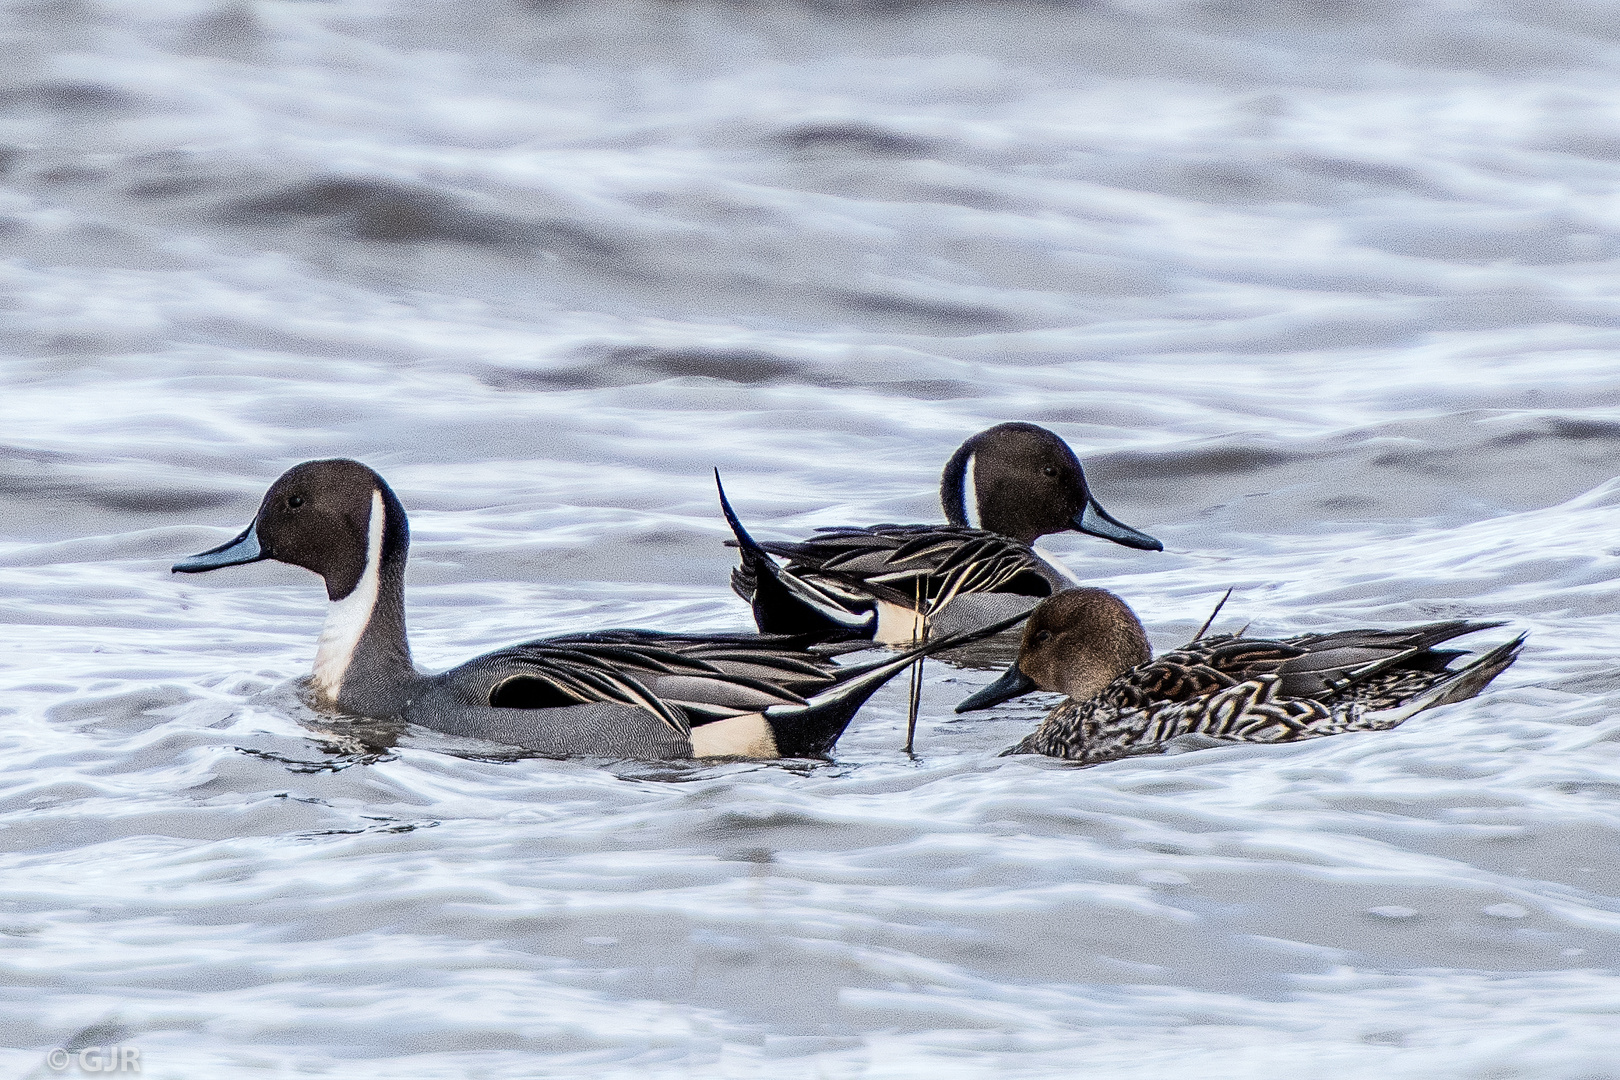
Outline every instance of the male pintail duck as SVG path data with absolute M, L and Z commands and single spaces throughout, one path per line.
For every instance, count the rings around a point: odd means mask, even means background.
M 1434 649 L 1438 643 L 1503 624 L 1496 622 L 1447 621 L 1389 630 L 1360 629 L 1271 640 L 1227 634 L 1199 638 L 1154 660 L 1140 622 L 1122 599 L 1100 588 L 1071 589 L 1039 602 L 1025 627 L 1017 660 L 1000 679 L 957 705 L 957 713 L 985 708 L 1039 688 L 1070 696 L 1009 753 L 1036 753 L 1090 763 L 1159 750 L 1172 738 L 1207 746 L 1219 741 L 1286 742 L 1347 732 L 1390 729 L 1421 710 L 1474 697 L 1517 658 L 1526 634 L 1500 645 L 1453 671 L 1447 665 L 1464 651 Z
M 829 751 L 863 702 L 911 660 L 951 643 L 937 641 L 892 660 L 842 667 L 776 639 L 736 635 L 675 635 L 629 629 L 565 635 L 498 650 L 436 675 L 424 675 L 412 663 L 404 617 L 403 586 L 409 539 L 406 513 L 392 490 L 376 472 L 353 460 L 308 461 L 287 471 L 270 487 L 252 524 L 234 540 L 175 564 L 173 571 L 191 573 L 271 559 L 307 568 L 324 578 L 330 604 L 317 649 L 311 688 L 319 704 L 362 717 L 410 722 L 444 733 L 510 744 L 554 757 L 583 756 L 648 759 L 820 756 Z
M 974 435 L 958 448 L 945 466 L 939 491 L 949 525 L 881 525 L 824 529 L 804 542 L 755 542 L 749 537 L 721 491 L 721 503 L 741 553 L 741 564 L 732 574 L 732 588 L 751 605 L 761 633 L 809 634 L 824 640 L 865 638 L 887 645 L 908 644 L 922 635 L 924 618 L 931 632 L 953 633 L 1033 607 L 1038 600 L 1079 582 L 1065 569 L 1042 558 L 1032 545 L 1038 537 L 1072 529 L 1141 550 L 1163 550 L 1161 542 L 1112 518 L 1090 493 L 1081 464 L 1066 443 L 1052 431 L 1027 423 L 1005 423 Z M 788 559 L 784 567 L 770 555 Z

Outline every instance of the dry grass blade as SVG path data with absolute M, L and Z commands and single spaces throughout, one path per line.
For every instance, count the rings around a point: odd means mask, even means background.
M 1214 609 L 1191 640 L 1196 641 L 1201 640 L 1232 594 L 1235 587 L 1229 587 Z
M 915 731 L 919 712 L 922 681 L 922 669 L 925 658 L 919 657 L 911 667 L 908 695 L 908 712 L 906 741 L 903 750 L 909 755 L 914 753 Z M 927 638 L 928 614 L 924 609 L 921 596 L 921 580 L 917 579 L 914 595 L 917 616 L 913 624 L 912 646 L 916 646 Z

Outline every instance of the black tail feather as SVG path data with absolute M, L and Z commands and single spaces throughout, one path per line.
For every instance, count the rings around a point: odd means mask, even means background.
M 811 696 L 804 705 L 781 705 L 768 708 L 763 715 L 771 727 L 781 757 L 820 757 L 829 752 L 860 708 L 880 687 L 919 658 L 986 638 L 1017 624 L 1029 616 L 1026 611 L 978 628 L 928 641 L 885 661 L 855 668 L 838 685 Z
M 785 570 L 748 534 L 729 503 L 716 468 L 715 476 L 720 505 L 736 539 L 742 565 L 733 571 L 731 580 L 734 591 L 751 605 L 756 624 L 762 634 L 810 635 L 825 641 L 870 636 L 876 627 L 876 611 L 851 611 L 820 590 Z
M 1515 638 L 1486 652 L 1458 671 L 1454 677 L 1441 684 L 1443 691 L 1428 707 L 1467 700 L 1477 695 L 1495 678 L 1515 662 L 1519 655 L 1527 638 L 1527 633 L 1521 633 Z
M 1477 695 L 1498 675 L 1514 663 L 1523 647 L 1528 634 L 1521 634 L 1515 638 L 1497 646 L 1401 705 L 1371 715 L 1379 719 L 1382 727 L 1393 727 L 1419 712 L 1441 705 L 1467 700 Z

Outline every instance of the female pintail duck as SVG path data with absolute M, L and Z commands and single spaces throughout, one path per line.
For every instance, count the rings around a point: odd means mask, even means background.
M 1105 590 L 1080 587 L 1041 601 L 1029 616 L 1017 660 L 999 680 L 957 705 L 957 713 L 985 708 L 1036 689 L 1068 694 L 1069 699 L 1051 712 L 1036 731 L 1007 753 L 1037 753 L 1089 763 L 1156 751 L 1173 738 L 1204 745 L 1219 741 L 1284 742 L 1348 732 L 1391 728 L 1423 709 L 1472 698 L 1516 660 L 1525 638 L 1524 633 L 1453 671 L 1447 665 L 1463 651 L 1434 649 L 1434 645 L 1502 623 L 1448 621 L 1388 630 L 1359 629 L 1270 640 L 1228 634 L 1201 637 L 1154 660 L 1140 622 L 1123 600 Z
M 951 643 L 934 642 L 901 658 L 860 666 L 837 666 L 778 639 L 731 635 L 672 635 L 646 631 L 618 630 L 554 637 L 495 651 L 440 674 L 424 675 L 412 663 L 405 626 L 403 586 L 409 539 L 407 517 L 397 497 L 378 474 L 358 462 L 340 459 L 306 462 L 288 471 L 270 487 L 252 524 L 232 541 L 175 564 L 173 571 L 191 573 L 271 559 L 307 568 L 323 577 L 331 605 L 318 644 L 311 686 L 318 704 L 362 717 L 410 722 L 444 733 L 505 743 L 547 755 L 654 759 L 818 756 L 829 751 L 861 704 L 911 659 Z
M 722 506 L 741 552 L 741 566 L 733 571 L 732 588 L 753 607 L 756 624 L 762 633 L 810 634 L 825 640 L 866 638 L 885 645 L 908 644 L 921 636 L 924 618 L 933 632 L 952 633 L 1031 608 L 1040 599 L 1079 582 L 1065 569 L 1043 558 L 1032 546 L 1038 537 L 1073 529 L 1142 550 L 1163 550 L 1161 542 L 1109 516 L 1090 492 L 1080 462 L 1059 435 L 1031 423 L 1005 423 L 974 435 L 958 448 L 944 468 L 940 492 L 948 525 L 881 525 L 824 529 L 812 539 L 796 543 L 752 541 L 721 492 Z M 770 555 L 785 557 L 785 567 Z

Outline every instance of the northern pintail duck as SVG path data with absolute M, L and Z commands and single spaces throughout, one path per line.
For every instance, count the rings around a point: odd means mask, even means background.
M 757 627 L 764 633 L 810 634 L 826 639 L 870 639 L 888 645 L 909 643 L 924 635 L 923 624 L 936 633 L 954 633 L 1033 607 L 1038 600 L 1079 582 L 1069 571 L 1043 558 L 1032 546 L 1039 537 L 1072 529 L 1141 550 L 1163 550 L 1162 543 L 1108 515 L 1089 490 L 1081 464 L 1066 443 L 1053 432 L 1029 423 L 1004 423 L 974 435 L 957 449 L 945 466 L 939 490 L 948 525 L 883 525 L 821 529 L 816 537 L 797 543 L 751 540 L 721 491 L 722 505 L 741 552 L 741 565 L 732 574 L 732 588 L 752 606 Z M 785 557 L 785 567 L 769 556 Z
M 1433 647 L 1453 638 L 1502 625 L 1498 622 L 1447 621 L 1387 630 L 1360 629 L 1271 640 L 1229 634 L 1201 637 L 1154 660 L 1140 622 L 1122 599 L 1101 589 L 1080 587 L 1039 602 L 1024 629 L 1018 658 L 1001 678 L 956 706 L 957 713 L 985 708 L 1036 689 L 1067 694 L 1069 699 L 1050 712 L 1038 729 L 1007 753 L 1037 753 L 1089 763 L 1155 751 L 1174 738 L 1204 746 L 1218 742 L 1286 742 L 1347 732 L 1391 728 L 1423 709 L 1471 698 L 1514 662 L 1526 637 L 1522 634 L 1452 671 L 1447 665 L 1464 652 Z
M 839 666 L 776 639 L 737 635 L 676 635 L 636 630 L 614 630 L 547 638 L 491 652 L 440 674 L 421 674 L 413 664 L 406 632 L 403 591 L 409 536 L 406 513 L 392 490 L 376 472 L 354 460 L 312 461 L 293 467 L 270 487 L 251 526 L 228 543 L 174 564 L 173 571 L 191 573 L 271 559 L 306 568 L 322 576 L 330 603 L 317 648 L 311 687 L 317 704 L 361 717 L 411 722 L 444 733 L 516 745 L 544 755 L 654 759 L 817 756 L 828 752 L 862 703 L 913 658 L 951 643 L 931 643 L 905 656 L 865 665 Z

